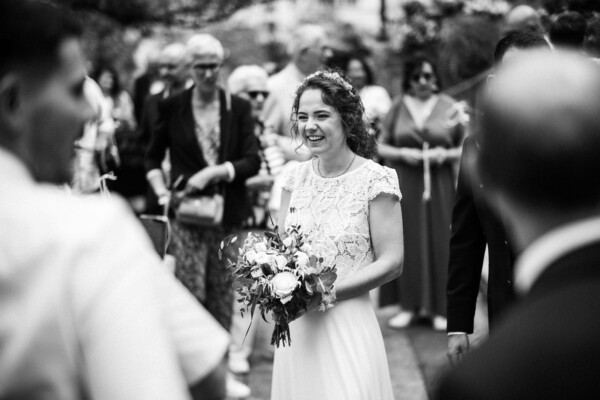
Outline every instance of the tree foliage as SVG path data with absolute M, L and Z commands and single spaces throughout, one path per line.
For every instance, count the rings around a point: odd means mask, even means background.
M 53 0 L 76 11 L 97 12 L 123 25 L 137 25 L 147 23 L 159 23 L 185 25 L 194 27 L 210 22 L 224 19 L 239 9 L 253 4 L 269 2 L 272 0 L 125 0 Z
M 543 0 L 542 4 L 547 11 L 551 14 L 555 14 L 567 10 L 573 11 L 577 11 L 583 14 L 587 14 L 593 12 L 600 12 L 600 1 L 596 0 Z

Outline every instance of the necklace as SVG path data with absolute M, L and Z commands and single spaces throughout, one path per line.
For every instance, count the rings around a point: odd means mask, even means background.
M 321 171 L 320 168 L 320 157 L 317 161 L 317 169 L 320 177 L 328 179 L 335 178 L 336 178 L 343 175 L 349 170 L 353 163 L 356 157 L 356 155 L 355 153 L 351 161 L 344 171 L 341 173 L 337 175 L 333 176 L 324 176 Z

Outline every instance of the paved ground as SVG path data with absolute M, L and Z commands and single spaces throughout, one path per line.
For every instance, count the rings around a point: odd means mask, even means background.
M 434 332 L 431 327 L 423 321 L 418 321 L 406 329 L 396 330 L 388 327 L 387 322 L 398 310 L 394 307 L 386 307 L 377 311 L 378 317 L 384 338 L 393 386 L 395 400 L 428 400 L 432 390 L 435 386 L 440 373 L 449 366 L 446 356 L 446 332 Z M 253 396 L 248 400 L 269 400 L 272 369 L 272 361 L 259 355 L 253 356 L 251 373 L 239 379 L 251 386 Z M 475 319 L 475 333 L 469 337 L 472 346 L 477 346 L 484 340 L 487 334 L 487 320 L 486 309 L 480 293 Z M 269 327 L 265 325 L 267 330 L 259 331 L 258 335 L 270 335 Z M 265 344 L 267 339 L 263 338 Z
M 387 327 L 386 322 L 397 311 L 392 306 L 378 311 L 378 315 L 384 338 L 387 352 L 394 392 L 396 400 L 427 400 L 429 391 L 433 386 L 441 368 L 447 365 L 446 356 L 446 334 L 432 331 L 431 327 L 419 321 L 411 327 L 401 330 L 395 330 Z M 250 400 L 270 400 L 270 388 L 272 368 L 272 362 L 261 357 L 253 359 L 252 372 L 247 376 L 241 377 L 241 380 L 249 384 L 253 394 Z

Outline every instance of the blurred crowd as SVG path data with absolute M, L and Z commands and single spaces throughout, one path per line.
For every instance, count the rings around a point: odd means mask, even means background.
M 113 277 L 96 276 L 107 284 L 123 285 L 116 294 L 106 293 L 105 302 L 132 302 L 138 279 L 160 288 L 163 298 L 171 297 L 163 312 L 172 315 L 167 324 L 181 346 L 163 345 L 179 355 L 179 362 L 166 351 L 145 362 L 193 365 L 192 355 L 206 358 L 214 373 L 227 360 L 221 390 L 214 389 L 215 397 L 249 398 L 251 390 L 236 377 L 250 372 L 252 357 L 273 357 L 258 317 L 250 328 L 247 314 L 243 319 L 229 282 L 224 262 L 217 255 L 224 236 L 272 227 L 277 219 L 284 171 L 296 163 L 310 159 L 311 154 L 291 132 L 293 97 L 297 86 L 307 75 L 324 68 L 340 69 L 359 92 L 368 118 L 369 131 L 378 141 L 377 161 L 396 170 L 402 193 L 405 251 L 403 275 L 372 294 L 378 306 L 399 305 L 398 312 L 387 323 L 398 330 L 418 321 L 427 321 L 434 330 L 449 331 L 448 352 L 455 362 L 469 349 L 467 335 L 473 333 L 473 318 L 486 245 L 489 249 L 489 277 L 486 286 L 491 328 L 514 300 L 512 276 L 516 252 L 503 226 L 497 236 L 477 235 L 487 223 L 502 224 L 491 216 L 479 214 L 480 227 L 473 227 L 465 203 L 465 191 L 475 198 L 473 181 L 465 187 L 466 155 L 477 143 L 469 139 L 479 106 L 458 101 L 445 94 L 436 59 L 422 52 L 407 54 L 398 73 L 402 83 L 401 95 L 390 97 L 391 89 L 378 85 L 378 67 L 368 55 L 349 54 L 336 58 L 325 27 L 306 23 L 296 28 L 287 46 L 289 63 L 274 71 L 259 65 L 228 65 L 228 51 L 215 36 L 201 33 L 167 44 L 149 59 L 147 70 L 136 78 L 130 90 L 122 83 L 122 73 L 108 62 L 94 63 L 81 83 L 83 95 L 90 106 L 82 134 L 77 140 L 70 192 L 80 194 L 103 193 L 123 197 L 135 216 L 154 215 L 167 217 L 170 225 L 168 256 L 174 259 L 175 280 L 144 276 L 145 271 L 131 267 L 131 276 L 122 283 Z M 501 39 L 494 53 L 495 69 L 519 52 L 533 48 L 566 48 L 598 62 L 600 43 L 600 16 L 569 11 L 549 16 L 546 24 L 540 12 L 528 6 L 517 6 L 506 15 Z M 98 220 L 98 233 L 110 239 L 111 247 L 98 254 L 98 262 L 120 257 L 115 265 L 159 262 L 144 254 L 116 254 L 118 245 L 149 247 L 138 238 L 135 226 L 118 234 Z M 183 368 L 189 385 L 211 376 L 209 372 Z M 86 307 L 96 307 L 92 293 L 78 293 L 88 302 L 73 312 L 88 312 Z M 144 342 L 151 348 L 170 341 L 166 334 Z M 82 275 L 80 291 L 102 289 Z M 211 341 L 212 352 L 192 343 L 195 334 L 198 341 Z M 194 300 L 203 305 L 200 317 L 191 311 Z M 120 208 L 115 216 L 129 221 L 132 214 Z M 113 345 L 126 347 L 136 340 L 130 338 Z M 150 295 L 144 300 L 154 305 L 156 296 Z M 161 276 L 159 264 L 151 275 Z M 89 324 L 107 323 L 100 317 Z M 232 337 L 227 350 L 226 331 Z M 139 379 L 157 379 L 149 373 Z M 51 198 L 43 201 L 53 205 L 58 200 Z M 99 315 L 109 309 L 107 305 L 98 311 Z M 95 351 L 107 351 L 101 345 Z M 202 201 L 201 209 L 193 205 Z

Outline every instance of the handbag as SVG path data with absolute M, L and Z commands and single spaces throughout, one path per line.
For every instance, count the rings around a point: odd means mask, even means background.
M 209 227 L 213 226 L 217 226 L 221 224 L 223 218 L 224 204 L 224 199 L 222 195 L 217 193 L 212 195 L 196 195 L 188 194 L 183 197 L 175 210 L 176 217 L 180 222 L 185 224 Z
M 164 215 L 152 215 L 144 214 L 139 217 L 143 226 L 150 238 L 154 247 L 154 248 L 161 258 L 164 258 L 169 245 L 171 236 L 170 225 L 168 217 Z

